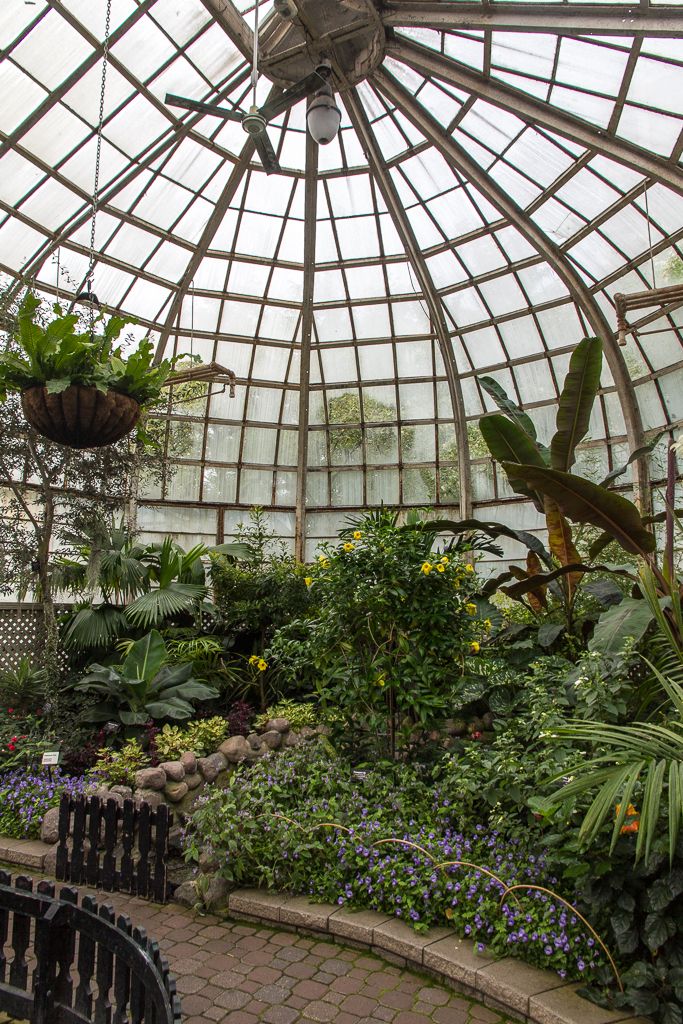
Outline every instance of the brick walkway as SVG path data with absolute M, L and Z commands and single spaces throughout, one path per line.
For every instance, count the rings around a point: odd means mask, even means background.
M 200 917 L 192 911 L 176 906 L 159 907 L 121 894 L 98 894 L 98 901 L 112 903 L 118 912 L 129 914 L 134 924 L 144 926 L 151 937 L 158 940 L 175 976 L 182 1003 L 184 1024 L 327 1024 L 377 1024 L 507 1024 L 507 1018 L 446 989 L 430 979 L 392 965 L 368 953 L 291 932 L 273 930 L 257 925 L 223 921 L 213 916 Z

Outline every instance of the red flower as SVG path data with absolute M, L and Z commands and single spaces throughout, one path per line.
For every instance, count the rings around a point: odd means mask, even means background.
M 13 736 L 11 739 L 12 744 L 13 743 L 16 743 L 18 739 L 18 737 L 17 736 Z
M 8 708 L 7 710 L 9 715 L 12 715 L 14 711 L 14 709 L 12 708 Z
M 10 751 L 14 751 L 15 749 L 15 744 L 11 743 L 8 744 L 8 748 Z
M 473 731 L 471 734 L 471 738 L 474 740 L 480 740 L 482 737 L 482 732 L 478 731 Z

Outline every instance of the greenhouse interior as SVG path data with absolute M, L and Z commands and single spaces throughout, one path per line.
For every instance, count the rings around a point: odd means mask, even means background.
M 0 816 L 0 1018 L 37 1024 L 375 1024 L 683 1024 L 683 0 L 3 0 L 0 4 Z

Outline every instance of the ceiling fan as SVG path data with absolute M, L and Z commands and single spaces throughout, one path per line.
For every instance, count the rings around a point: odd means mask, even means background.
M 255 8 L 253 63 L 251 79 L 252 103 L 248 111 L 235 107 L 227 108 L 215 103 L 202 102 L 168 93 L 165 98 L 166 104 L 242 123 L 242 127 L 252 138 L 266 174 L 278 173 L 281 169 L 276 154 L 266 130 L 269 122 L 305 97 L 317 93 L 323 94 L 327 105 L 331 102 L 335 110 L 332 91 L 328 82 L 331 76 L 331 65 L 326 61 L 321 61 L 314 71 L 278 96 L 260 107 L 256 106 L 256 88 L 258 77 L 258 2 Z M 326 143 L 330 139 L 317 139 Z

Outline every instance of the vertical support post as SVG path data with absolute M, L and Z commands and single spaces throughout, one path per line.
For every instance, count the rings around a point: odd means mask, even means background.
M 305 558 L 306 522 L 306 485 L 308 449 L 311 338 L 312 334 L 317 206 L 317 196 L 318 146 L 306 132 L 305 220 L 304 233 L 304 279 L 302 309 L 302 332 L 299 400 L 299 421 L 295 521 L 295 557 L 302 562 Z

